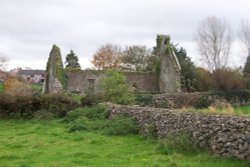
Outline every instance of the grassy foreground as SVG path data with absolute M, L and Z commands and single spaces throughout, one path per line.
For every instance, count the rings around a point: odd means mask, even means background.
M 4 91 L 3 90 L 3 84 L 4 83 L 0 82 L 0 92 Z
M 245 162 L 232 159 L 221 158 L 207 154 L 186 155 L 175 153 L 168 155 L 164 155 L 156 152 L 157 140 L 148 140 L 136 135 L 122 136 L 107 136 L 96 133 L 80 131 L 80 132 L 69 133 L 65 125 L 59 121 L 46 121 L 24 120 L 0 120 L 0 167 L 76 167 L 80 166 L 113 167 L 192 167 L 241 167 L 249 165 Z

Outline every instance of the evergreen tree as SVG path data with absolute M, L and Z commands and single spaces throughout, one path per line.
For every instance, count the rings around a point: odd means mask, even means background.
M 196 89 L 195 86 L 196 75 L 194 63 L 191 60 L 187 55 L 186 51 L 183 47 L 177 48 L 177 45 L 172 45 L 172 49 L 173 48 L 176 55 L 179 61 L 181 68 L 181 78 L 182 88 L 184 91 L 188 91 L 189 92 L 194 90 L 192 89 Z
M 79 63 L 78 62 L 78 56 L 76 55 L 75 54 L 72 49 L 69 54 L 66 55 L 66 65 L 65 69 L 68 70 L 81 70 L 81 67 Z

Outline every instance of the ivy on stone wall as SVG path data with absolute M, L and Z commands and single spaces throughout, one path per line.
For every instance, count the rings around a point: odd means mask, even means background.
M 156 44 L 157 42 L 157 52 L 159 52 L 161 45 L 163 39 L 161 35 L 157 35 Z
M 45 93 L 48 93 L 52 90 L 49 90 L 49 85 L 51 70 L 52 72 L 52 76 L 53 76 L 58 79 L 58 80 L 62 85 L 64 89 L 66 86 L 66 81 L 67 83 L 65 72 L 63 66 L 63 64 L 61 56 L 60 48 L 58 46 L 54 45 L 53 44 L 52 50 L 51 50 L 47 64 L 46 71 L 45 88 Z

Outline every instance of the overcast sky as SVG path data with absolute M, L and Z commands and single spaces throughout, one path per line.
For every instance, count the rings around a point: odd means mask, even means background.
M 245 60 L 243 47 L 237 39 L 237 32 L 241 19 L 250 19 L 250 0 L 163 0 L 0 0 L 0 55 L 5 55 L 9 57 L 9 69 L 17 67 L 23 67 L 27 66 L 36 69 L 45 69 L 46 64 L 52 45 L 55 44 L 59 46 L 64 59 L 66 55 L 72 48 L 79 57 L 79 61 L 83 68 L 87 68 L 92 66 L 90 61 L 97 48 L 106 43 L 118 44 L 123 46 L 130 45 L 147 45 L 149 48 L 155 46 L 156 34 L 169 34 L 174 43 L 178 43 L 186 49 L 188 54 L 197 65 L 201 64 L 199 60 L 194 40 L 194 36 L 198 23 L 205 18 L 209 16 L 216 16 L 220 18 L 225 18 L 230 24 L 234 32 L 234 40 L 233 49 L 231 53 L 232 58 L 230 64 L 233 66 L 241 65 Z

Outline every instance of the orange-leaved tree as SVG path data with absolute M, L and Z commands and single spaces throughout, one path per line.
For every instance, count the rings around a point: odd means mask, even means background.
M 14 77 L 10 77 L 6 79 L 4 83 L 4 91 L 14 97 L 21 96 L 30 96 L 32 95 L 32 91 L 26 86 L 28 85 L 26 85 L 20 81 L 19 81 Z
M 121 61 L 120 56 L 121 58 L 121 49 L 119 46 L 110 44 L 106 44 L 106 45 L 101 46 L 96 52 L 93 56 L 93 60 L 91 61 L 95 68 L 99 70 L 116 69 L 117 69 L 120 67 Z

